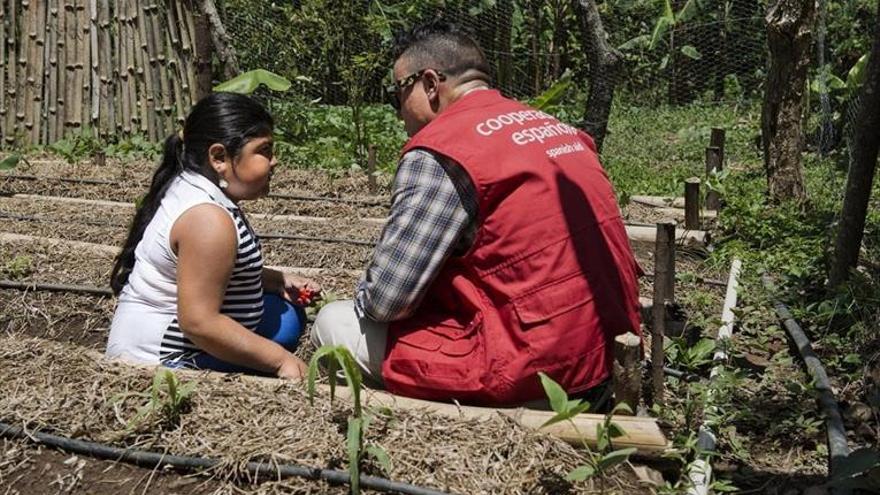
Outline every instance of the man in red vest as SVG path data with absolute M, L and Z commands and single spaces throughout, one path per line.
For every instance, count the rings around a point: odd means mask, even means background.
M 545 113 L 504 97 L 489 87 L 489 66 L 477 43 L 453 26 L 435 21 L 418 27 L 398 38 L 395 52 L 393 102 L 410 138 L 403 149 L 395 178 L 390 216 L 354 300 L 329 304 L 319 313 L 312 332 L 315 343 L 343 345 L 350 349 L 365 373 L 393 393 L 418 398 L 495 405 L 517 404 L 544 397 L 537 372 L 546 373 L 574 395 L 602 385 L 609 378 L 614 336 L 628 331 L 639 332 L 637 265 L 630 248 L 613 189 L 598 159 L 591 137 Z

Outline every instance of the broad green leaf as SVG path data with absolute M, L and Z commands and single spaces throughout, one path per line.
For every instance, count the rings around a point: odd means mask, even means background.
M 612 422 L 608 426 L 608 436 L 613 439 L 614 438 L 618 438 L 625 435 L 625 430 L 616 423 Z
M 659 70 L 661 71 L 665 69 L 668 64 L 670 58 L 669 54 L 668 54 L 663 57 L 659 66 Z
M 610 468 L 627 460 L 630 455 L 636 452 L 636 448 L 631 447 L 628 448 L 617 450 L 604 455 L 600 460 L 598 464 L 599 469 L 603 471 L 610 469 Z
M 865 79 L 867 63 L 870 55 L 867 53 L 860 57 L 859 59 L 848 72 L 846 83 L 845 85 L 848 91 L 853 92 L 858 89 Z
M 655 48 L 671 26 L 673 25 L 673 21 L 669 18 L 665 17 L 662 17 L 658 19 L 652 34 L 651 39 L 649 45 L 649 49 L 653 49 Z
M 568 89 L 572 83 L 572 71 L 566 70 L 560 78 L 549 88 L 534 99 L 532 105 L 535 108 L 539 110 L 545 110 L 552 106 L 559 104 Z
M 0 161 L 0 170 L 9 170 L 15 168 L 21 159 L 21 154 L 13 154 Z
M 264 85 L 269 89 L 273 91 L 283 92 L 288 90 L 291 86 L 291 82 L 283 77 L 263 69 L 256 69 L 239 75 L 214 87 L 213 92 L 228 92 L 244 94 L 252 94 L 260 85 Z
M 697 49 L 691 45 L 683 45 L 681 49 L 682 54 L 692 59 L 697 60 L 701 59 L 702 57 L 701 53 Z
M 688 0 L 685 4 L 675 17 L 675 23 L 683 23 L 688 21 L 692 18 L 698 13 L 699 9 L 698 2 L 695 0 Z
M 319 360 L 325 356 L 330 355 L 334 352 L 335 346 L 323 346 L 315 351 L 309 363 L 307 381 L 307 391 L 310 403 L 310 404 L 314 404 L 315 387 L 318 370 Z M 331 402 L 335 391 L 335 363 L 333 359 L 331 359 L 330 368 L 334 371 L 330 373 L 331 389 Z
M 365 449 L 366 452 L 378 462 L 380 466 L 386 474 L 390 474 L 393 467 L 392 461 L 386 451 L 380 446 L 374 444 L 370 444 Z
M 354 415 L 360 418 L 361 414 L 360 392 L 362 381 L 362 377 L 359 368 L 349 350 L 341 345 L 335 348 L 334 354 L 340 365 L 344 371 L 349 382 L 349 386 L 353 392 L 354 406 Z
M 361 432 L 362 420 L 359 418 L 349 418 L 348 422 L 347 441 L 347 450 L 349 461 L 349 468 L 351 487 L 351 493 L 355 495 L 359 495 L 359 466 L 361 446 Z
M 596 469 L 589 465 L 582 465 L 568 473 L 566 480 L 573 482 L 578 482 L 583 481 L 590 478 L 596 474 Z
M 543 372 L 539 372 L 538 374 L 545 392 L 550 402 L 552 410 L 559 415 L 567 412 L 566 406 L 568 402 L 568 398 L 567 394 L 562 387 Z M 549 421 L 545 425 L 550 423 Z
M 648 46 L 650 45 L 651 41 L 651 35 L 644 34 L 633 38 L 618 46 L 618 50 L 623 51 L 627 51 Z
M 675 17 L 672 5 L 671 0 L 664 0 L 664 10 L 662 18 L 667 19 L 671 23 L 675 23 Z

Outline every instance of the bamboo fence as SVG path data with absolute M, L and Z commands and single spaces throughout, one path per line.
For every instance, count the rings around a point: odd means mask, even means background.
M 123 138 L 138 134 L 154 141 L 160 140 L 180 127 L 187 112 L 197 98 L 194 14 L 198 11 L 193 0 L 0 0 L 0 145 L 7 147 L 50 144 L 82 133 L 101 138 Z

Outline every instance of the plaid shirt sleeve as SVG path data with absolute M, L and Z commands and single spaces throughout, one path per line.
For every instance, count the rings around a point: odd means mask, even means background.
M 417 149 L 409 152 L 401 158 L 395 178 L 389 219 L 375 248 L 372 260 L 358 286 L 355 297 L 355 309 L 358 316 L 382 322 L 404 319 L 415 312 L 431 284 L 448 258 L 467 249 L 472 241 L 476 222 L 478 205 L 474 185 L 464 169 L 454 162 L 426 151 Z

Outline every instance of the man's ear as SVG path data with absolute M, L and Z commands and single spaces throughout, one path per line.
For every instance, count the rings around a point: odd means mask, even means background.
M 423 74 L 423 86 L 426 93 L 432 103 L 438 102 L 439 97 L 439 92 L 440 78 L 435 70 L 429 69 Z
M 219 143 L 215 143 L 210 146 L 208 150 L 208 158 L 210 166 L 222 177 L 227 167 L 225 146 Z

